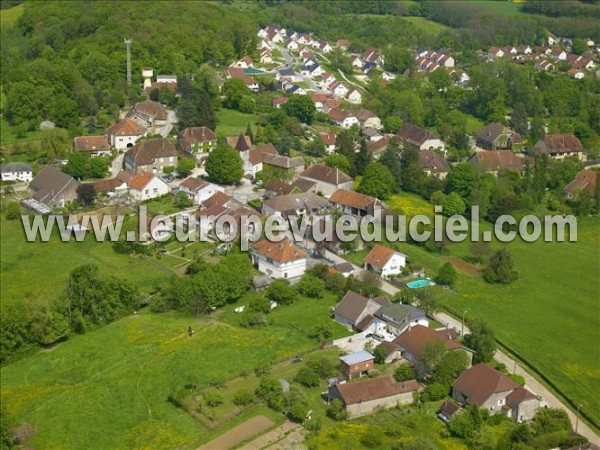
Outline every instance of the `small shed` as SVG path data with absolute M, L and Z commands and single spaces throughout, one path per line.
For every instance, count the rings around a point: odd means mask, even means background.
M 261 275 L 263 276 L 258 276 L 254 277 L 252 282 L 253 284 L 253 288 L 257 291 L 261 291 L 265 289 L 272 283 L 272 279 L 267 275 Z
M 288 381 L 284 379 L 279 379 L 279 383 L 282 389 L 283 393 L 288 393 L 290 388 L 290 385 Z

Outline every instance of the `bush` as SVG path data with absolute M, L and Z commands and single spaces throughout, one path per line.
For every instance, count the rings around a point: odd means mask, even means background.
M 8 204 L 6 208 L 6 212 L 5 216 L 7 220 L 14 220 L 18 219 L 21 213 L 21 209 L 18 203 L 14 202 L 12 202 Z
M 395 370 L 394 375 L 394 379 L 399 382 L 410 380 L 416 378 L 416 374 L 413 368 L 407 364 L 402 364 Z
M 255 397 L 253 393 L 250 391 L 246 389 L 241 389 L 234 394 L 233 401 L 234 404 L 240 406 L 245 406 L 253 402 Z
M 311 274 L 305 274 L 297 285 L 296 287 L 299 293 L 304 296 L 311 298 L 321 298 L 324 290 L 325 290 L 325 282 Z
M 294 303 L 298 298 L 298 292 L 293 288 L 289 286 L 289 282 L 284 279 L 277 279 L 266 289 L 266 297 L 270 300 L 275 302 L 281 305 L 286 305 Z
M 303 366 L 298 372 L 294 380 L 295 381 L 304 386 L 309 388 L 318 386 L 320 381 L 319 376 L 312 368 L 308 366 Z
M 348 414 L 343 404 L 338 398 L 332 400 L 327 410 L 327 416 L 335 420 L 345 420 L 348 418 Z
M 508 374 L 508 378 L 512 379 L 514 381 L 520 385 L 523 386 L 525 385 L 525 379 L 523 376 L 516 374 Z
M 438 401 L 444 398 L 448 395 L 449 391 L 449 387 L 439 383 L 434 383 L 429 385 L 421 392 L 420 397 L 421 401 L 426 402 Z
M 206 403 L 209 407 L 215 407 L 223 403 L 223 399 L 221 395 L 219 393 L 213 392 L 207 392 L 203 394 L 203 397 Z

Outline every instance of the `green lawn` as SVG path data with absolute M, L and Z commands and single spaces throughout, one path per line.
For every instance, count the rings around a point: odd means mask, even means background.
M 8 122 L 5 118 L 0 118 L 0 145 L 6 145 L 15 144 L 15 143 L 35 140 L 39 140 L 41 138 L 45 131 L 41 130 L 29 131 L 27 132 L 25 137 L 21 138 L 17 137 L 14 128 Z
M 87 263 L 97 263 L 105 273 L 120 276 L 133 282 L 137 285 L 148 289 L 164 280 L 168 275 L 141 259 L 115 253 L 109 242 L 99 243 L 92 239 L 93 235 L 88 235 L 83 242 L 63 242 L 55 236 L 47 243 L 27 242 L 20 221 L 7 221 L 2 216 L 0 235 L 2 244 L 0 254 L 1 279 L 0 290 L 3 306 L 25 301 L 38 302 L 47 302 L 57 297 L 64 288 L 68 275 L 74 268 Z
M 421 30 L 427 34 L 432 36 L 436 36 L 441 33 L 450 29 L 450 27 L 427 19 L 423 17 L 403 17 L 402 21 L 415 25 L 417 29 Z
M 579 219 L 578 243 L 546 243 L 542 241 L 531 243 L 516 240 L 508 245 L 519 274 L 518 280 L 506 286 L 490 285 L 480 277 L 472 277 L 460 272 L 456 290 L 458 295 L 441 290 L 445 306 L 458 317 L 466 310 L 468 318 L 481 317 L 493 326 L 501 343 L 516 353 L 549 380 L 574 404 L 583 403 L 582 411 L 596 423 L 600 424 L 600 410 L 597 403 L 590 400 L 600 396 L 600 318 L 599 309 L 600 287 L 598 274 L 600 274 L 600 217 Z M 434 277 L 447 256 L 454 255 L 465 259 L 469 257 L 469 242 L 451 244 L 445 255 L 432 254 L 421 247 L 404 243 L 391 244 L 409 256 L 410 262 L 423 265 Z M 389 201 L 390 206 L 399 205 L 407 215 L 424 210 L 424 200 L 403 193 Z M 354 263 L 361 264 L 367 252 L 357 252 L 349 257 Z M 405 204 L 412 198 L 416 199 L 411 207 Z M 488 224 L 483 224 L 481 229 L 492 229 Z M 494 248 L 500 248 L 501 243 L 493 243 Z
M 23 12 L 24 8 L 24 4 L 20 4 L 11 8 L 5 9 L 0 10 L 0 27 L 4 27 L 13 25 L 16 22 Z
M 523 2 L 511 1 L 499 1 L 477 0 L 470 0 L 470 3 L 474 6 L 486 8 L 492 13 L 513 17 L 526 14 L 520 11 Z
M 317 349 L 316 341 L 307 337 L 318 324 L 330 324 L 335 337 L 349 334 L 347 330 L 331 321 L 329 309 L 338 299 L 331 293 L 320 299 L 301 299 L 291 306 L 280 306 L 267 316 L 270 325 L 261 329 L 246 329 L 235 325 L 240 317 L 232 312 L 234 305 L 229 305 L 219 312 L 216 320 L 201 320 L 173 313 L 160 315 L 148 313 L 127 317 L 94 332 L 72 338 L 50 352 L 41 351 L 34 355 L 5 367 L 2 371 L 2 403 L 19 421 L 24 420 L 35 425 L 39 432 L 30 444 L 40 448 L 130 448 L 137 445 L 147 448 L 191 448 L 239 422 L 238 418 L 211 432 L 188 414 L 177 409 L 166 400 L 173 388 L 181 388 L 193 377 L 197 378 L 200 389 L 206 389 L 211 383 L 225 381 L 249 372 L 256 367 L 285 360 L 298 353 Z M 259 294 L 249 293 L 236 304 L 245 304 Z M 190 324 L 196 333 L 190 338 L 186 332 Z M 252 409 L 243 413 L 245 418 L 257 413 Z M 318 393 L 311 396 L 311 405 L 317 401 Z M 293 378 L 293 372 L 285 375 Z
M 255 128 L 254 124 L 258 120 L 258 116 L 253 114 L 245 114 L 238 111 L 222 108 L 217 113 L 217 133 L 220 137 L 238 135 L 246 131 L 248 123 L 252 123 L 253 129 Z

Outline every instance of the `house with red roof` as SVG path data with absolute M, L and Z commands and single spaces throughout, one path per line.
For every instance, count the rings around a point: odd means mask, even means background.
M 598 171 L 594 170 L 585 169 L 579 172 L 578 172 L 574 180 L 569 183 L 565 188 L 565 194 L 568 199 L 572 199 L 578 190 L 586 190 L 592 198 L 596 198 L 599 180 Z
M 300 277 L 306 272 L 307 254 L 285 237 L 281 242 L 272 242 L 268 240 L 262 240 L 256 243 L 252 246 L 251 253 L 252 261 L 257 267 L 259 271 L 273 278 L 291 279 Z
M 109 140 L 107 135 L 101 135 L 99 136 L 95 135 L 93 136 L 79 136 L 74 138 L 74 147 L 76 151 L 93 156 L 106 156 L 110 155 L 111 151 Z
M 505 375 L 497 370 L 484 363 L 480 363 L 468 369 L 461 374 L 452 385 L 452 398 L 463 404 L 474 404 L 487 410 L 492 414 L 501 414 L 511 417 L 520 422 L 531 420 L 540 407 L 540 398 Z
M 583 146 L 579 139 L 575 135 L 569 134 L 548 134 L 538 141 L 533 148 L 536 151 L 547 154 L 550 157 L 554 159 L 561 160 L 568 157 L 576 157 L 581 161 L 585 161 L 585 156 L 583 152 Z
M 352 418 L 369 414 L 378 409 L 395 407 L 401 404 L 411 404 L 414 400 L 414 393 L 419 390 L 419 385 L 416 380 L 410 380 L 402 382 L 395 382 L 385 375 L 381 377 L 346 383 L 339 383 L 329 388 L 328 395 L 330 399 L 339 399 L 348 413 L 349 417 Z
M 369 253 L 365 259 L 364 264 L 364 269 L 373 271 L 378 274 L 383 278 L 389 278 L 390 276 L 399 275 L 406 264 L 408 257 L 406 255 L 384 246 L 376 244 Z
M 127 117 L 122 120 L 112 125 L 107 131 L 107 135 L 111 146 L 118 150 L 123 150 L 134 146 L 139 138 L 143 136 L 147 133 L 146 129 L 133 119 Z
M 195 205 L 199 205 L 212 196 L 217 192 L 224 192 L 222 187 L 208 182 L 200 178 L 189 177 L 181 182 L 177 188 L 178 192 L 182 192 L 193 201 Z
M 405 331 L 398 335 L 393 342 L 402 348 L 402 356 L 415 365 L 423 356 L 428 345 L 435 342 L 441 342 L 448 351 L 461 351 L 466 353 L 470 366 L 472 359 L 473 351 L 464 346 L 454 339 L 454 335 L 446 330 L 435 330 L 426 326 L 418 325 L 411 326 Z
M 170 187 L 158 177 L 151 172 L 145 171 L 134 173 L 122 171 L 113 178 L 99 181 L 91 183 L 96 193 L 111 193 L 121 194 L 126 193 L 132 198 L 140 202 L 165 195 L 170 192 Z

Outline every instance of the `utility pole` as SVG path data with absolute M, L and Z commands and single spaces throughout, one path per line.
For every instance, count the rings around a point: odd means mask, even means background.
M 128 86 L 131 86 L 131 53 L 130 49 L 132 40 L 130 38 L 126 38 L 125 37 L 124 42 L 126 46 L 127 56 L 127 82 Z
M 577 407 L 576 423 L 575 428 L 575 433 L 578 433 L 578 429 L 579 419 L 580 409 L 583 405 L 582 404 L 578 404 Z

